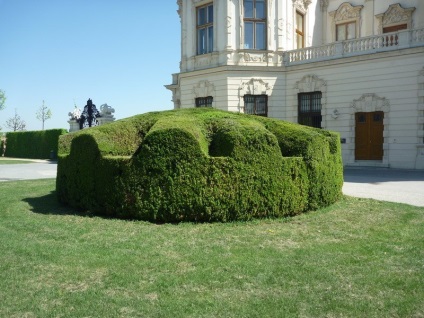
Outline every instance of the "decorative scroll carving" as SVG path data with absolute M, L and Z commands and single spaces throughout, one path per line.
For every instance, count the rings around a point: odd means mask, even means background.
M 243 62 L 266 62 L 267 58 L 267 57 L 266 53 L 258 54 L 248 53 L 247 52 L 239 54 L 239 61 Z
M 286 36 L 289 41 L 292 40 L 293 28 L 293 26 L 289 21 L 286 25 Z
M 218 57 L 217 55 L 213 53 L 208 53 L 210 54 L 204 54 L 196 56 L 193 57 L 194 65 L 196 69 L 200 69 L 206 67 L 206 66 L 217 65 L 218 61 Z
M 279 18 L 278 21 L 277 25 L 278 29 L 282 34 L 284 26 L 284 21 L 286 21 L 282 18 Z
M 386 12 L 376 15 L 376 17 L 379 23 L 379 31 L 381 34 L 384 27 L 396 25 L 401 24 L 407 24 L 408 29 L 412 28 L 412 14 L 416 8 L 414 7 L 406 8 L 402 8 L 400 3 L 390 5 Z
M 326 9 L 328 6 L 328 1 L 330 0 L 320 0 L 320 5 L 322 10 Z
M 226 19 L 226 23 L 227 33 L 229 34 L 231 33 L 232 23 L 232 18 L 231 16 L 227 16 Z
M 214 96 L 215 88 L 214 84 L 213 84 L 206 80 L 202 81 L 200 81 L 197 85 L 193 87 L 193 93 L 195 94 L 196 98 L 199 97 L 201 97 Z
M 295 87 L 293 87 L 299 91 L 299 93 L 305 93 L 309 92 L 322 91 L 320 92 L 326 91 L 326 87 L 327 85 L 326 81 L 323 80 L 312 74 L 313 75 L 305 75 L 300 81 L 296 82 Z
M 247 94 L 256 95 L 261 95 L 263 94 L 270 95 L 272 88 L 270 84 L 265 82 L 261 79 L 257 79 L 253 78 L 248 81 L 241 84 L 239 88 L 239 97 L 241 97 Z
M 292 0 L 295 7 L 303 12 L 306 12 L 308 8 L 308 6 L 313 2 L 310 0 Z
M 389 101 L 386 98 L 380 97 L 373 93 L 366 93 L 368 94 L 363 94 L 360 98 L 355 100 L 351 103 L 351 107 L 355 109 L 355 112 L 370 112 L 381 111 L 388 112 L 390 107 Z
M 359 19 L 360 17 L 360 12 L 363 7 L 362 5 L 354 6 L 353 7 L 350 3 L 344 2 L 346 3 L 341 4 L 338 9 L 329 13 L 332 18 L 333 16 L 335 23 L 350 20 Z

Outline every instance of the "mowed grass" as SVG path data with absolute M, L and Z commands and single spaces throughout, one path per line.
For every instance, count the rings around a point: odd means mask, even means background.
M 0 317 L 424 317 L 424 209 L 412 206 L 346 197 L 331 207 L 292 218 L 223 224 L 154 224 L 143 222 L 79 216 L 76 211 L 59 205 L 55 196 L 55 179 L 0 183 Z
M 0 165 L 11 164 L 22 164 L 33 163 L 34 161 L 27 160 L 13 159 L 9 159 L 2 157 L 0 157 Z

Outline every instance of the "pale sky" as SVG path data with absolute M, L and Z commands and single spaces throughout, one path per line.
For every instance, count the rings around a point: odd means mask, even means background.
M 51 119 L 45 122 L 45 129 L 58 128 L 69 129 L 68 114 L 74 107 L 74 103 L 82 109 L 90 97 L 98 108 L 105 103 L 115 108 L 115 118 L 120 119 L 147 112 L 164 110 L 173 108 L 171 92 L 163 86 L 172 82 L 171 73 L 179 73 L 180 51 L 180 28 L 176 0 L 0 0 L 0 89 L 6 92 L 6 108 L 0 112 L 0 124 L 3 132 L 10 130 L 5 125 L 6 120 L 14 116 L 15 110 L 27 124 L 27 130 L 41 130 L 42 122 L 36 119 L 36 113 L 44 100 L 46 106 L 50 108 L 53 114 Z

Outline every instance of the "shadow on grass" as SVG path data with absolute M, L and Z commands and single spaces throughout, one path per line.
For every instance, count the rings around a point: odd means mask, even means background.
M 74 215 L 88 217 L 94 216 L 86 212 L 77 210 L 71 207 L 67 206 L 63 204 L 58 201 L 56 191 L 52 191 L 48 194 L 40 197 L 24 198 L 23 201 L 28 203 L 31 207 L 31 211 L 38 214 L 51 215 Z
M 138 221 L 141 221 L 136 219 L 115 217 L 106 215 L 91 213 L 90 211 L 80 210 L 66 205 L 58 201 L 56 191 L 52 191 L 48 194 L 43 196 L 37 197 L 25 198 L 22 200 L 30 205 L 30 210 L 34 213 L 46 215 L 71 216 L 75 216 L 86 217 L 91 218 L 96 217 L 108 220 Z M 152 222 L 146 221 L 150 223 L 159 225 L 164 223 L 156 222 Z

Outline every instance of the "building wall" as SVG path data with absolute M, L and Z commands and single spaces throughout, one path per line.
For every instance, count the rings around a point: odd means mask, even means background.
M 355 123 L 354 114 L 358 111 L 370 111 L 383 110 L 385 115 L 384 124 L 384 153 L 383 162 L 375 165 L 402 168 L 423 168 L 424 156 L 418 153 L 417 145 L 422 144 L 423 128 L 422 102 L 418 95 L 420 74 L 424 67 L 424 49 L 421 49 L 400 53 L 387 53 L 380 57 L 366 56 L 359 60 L 355 58 L 348 59 L 339 64 L 315 63 L 309 67 L 295 67 L 287 72 L 287 105 L 286 118 L 297 122 L 297 96 L 298 90 L 293 88 L 304 76 L 313 75 L 325 82 L 323 93 L 323 119 L 322 126 L 327 129 L 338 131 L 346 141 L 342 146 L 344 164 L 355 165 Z
M 243 31 L 242 0 L 214 0 L 214 50 L 211 54 L 196 55 L 196 7 L 213 1 L 180 0 L 179 5 L 182 28 L 182 48 L 181 73 L 173 75 L 173 83 L 167 86 L 173 93 L 175 108 L 195 107 L 195 97 L 213 96 L 213 107 L 243 113 L 243 95 L 248 94 L 268 94 L 268 116 L 294 122 L 298 121 L 298 92 L 322 91 L 322 127 L 339 132 L 342 139 L 342 152 L 344 165 L 369 165 L 385 167 L 424 169 L 424 40 L 417 45 L 388 50 L 376 50 L 369 54 L 358 55 L 342 53 L 337 58 L 305 63 L 301 62 L 287 63 L 285 53 L 294 48 L 294 20 L 296 9 L 305 13 L 306 46 L 318 47 L 325 43 L 335 43 L 335 23 L 353 20 L 357 21 L 357 37 L 369 37 L 381 34 L 383 26 L 406 21 L 409 28 L 424 28 L 424 0 L 352 0 L 348 2 L 341 0 L 268 0 L 268 43 L 266 51 L 243 50 Z M 362 111 L 370 112 L 379 110 L 384 111 L 384 124 L 383 161 L 355 161 L 355 113 Z M 389 10 L 399 10 L 398 3 L 404 8 L 398 13 Z M 405 33 L 406 40 L 411 35 Z
M 243 112 L 243 95 L 247 93 L 268 94 L 268 116 L 297 123 L 297 93 L 309 91 L 301 86 L 311 86 L 307 83 L 312 82 L 312 91 L 317 90 L 323 93 L 322 102 L 323 128 L 339 132 L 341 137 L 346 142 L 342 144 L 343 161 L 347 165 L 355 165 L 355 127 L 354 114 L 358 111 L 384 111 L 384 156 L 382 162 L 372 164 L 380 167 L 415 168 L 424 168 L 423 139 L 423 97 L 419 95 L 419 91 L 423 92 L 424 82 L 424 49 L 418 48 L 401 53 L 397 52 L 384 53 L 385 57 L 365 56 L 360 59 L 352 58 L 334 63 L 321 62 L 281 69 L 266 70 L 234 69 L 230 72 L 225 68 L 216 68 L 214 72 L 202 71 L 188 73 L 181 77 L 181 107 L 193 107 L 197 91 L 205 92 L 204 87 L 208 87 L 209 92 L 203 96 L 214 96 L 213 107 L 229 111 Z M 249 86 L 256 87 L 257 91 L 253 91 Z M 362 163 L 367 165 L 371 162 Z

